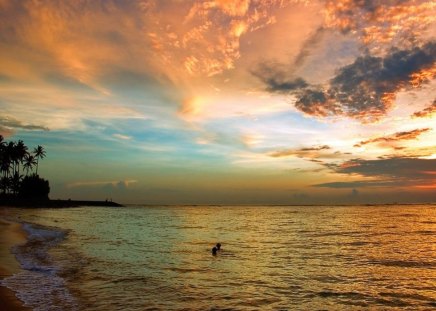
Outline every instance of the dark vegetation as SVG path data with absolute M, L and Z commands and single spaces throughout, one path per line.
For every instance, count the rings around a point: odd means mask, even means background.
M 49 181 L 39 177 L 38 173 L 39 161 L 45 157 L 46 153 L 43 147 L 39 145 L 30 152 L 29 149 L 22 140 L 6 142 L 0 134 L 0 198 L 2 201 L 25 200 L 36 200 L 41 201 L 50 199 L 48 197 L 50 190 Z
M 6 142 L 0 134 L 0 206 L 35 207 L 65 207 L 88 206 L 107 206 L 118 207 L 123 205 L 110 201 L 87 201 L 65 200 L 49 200 L 50 187 L 49 181 L 38 176 L 39 161 L 46 156 L 45 149 L 39 145 L 30 152 L 29 149 L 22 140 Z

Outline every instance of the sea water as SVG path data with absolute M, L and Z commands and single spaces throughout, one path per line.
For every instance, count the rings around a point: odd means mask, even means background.
M 12 249 L 24 271 L 3 280 L 2 284 L 14 290 L 19 298 L 35 310 L 365 310 L 430 310 L 436 308 L 436 205 L 389 206 L 160 206 L 134 206 L 119 208 L 88 207 L 61 209 L 9 209 L 9 216 L 19 220 L 28 234 L 27 244 L 16 246 Z M 223 246 L 216 256 L 212 256 L 211 249 L 219 241 Z

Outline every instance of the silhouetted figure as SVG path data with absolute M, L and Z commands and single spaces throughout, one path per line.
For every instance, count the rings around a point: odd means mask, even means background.
M 213 256 L 217 255 L 217 249 L 218 251 L 217 247 L 213 247 L 212 250 L 212 255 L 215 255 Z
M 217 250 L 219 251 L 221 247 L 221 245 L 222 244 L 218 243 L 216 245 Z

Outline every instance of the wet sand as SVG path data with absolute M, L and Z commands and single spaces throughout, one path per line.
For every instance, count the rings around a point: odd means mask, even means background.
M 19 264 L 16 260 L 14 255 L 10 253 L 10 248 L 14 245 L 26 242 L 26 234 L 22 229 L 20 224 L 3 219 L 4 214 L 0 211 L 0 279 L 3 279 L 14 274 L 19 272 L 21 269 Z M 0 310 L 23 311 L 30 311 L 31 309 L 24 306 L 22 302 L 15 296 L 15 293 L 6 287 L 0 285 Z

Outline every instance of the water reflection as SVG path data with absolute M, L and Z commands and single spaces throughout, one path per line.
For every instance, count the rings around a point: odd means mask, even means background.
M 96 208 L 88 209 L 24 211 L 23 217 L 47 225 L 59 225 L 71 231 L 69 238 L 54 254 L 59 261 L 72 260 L 62 255 L 63 251 L 72 249 L 87 262 L 77 276 L 66 276 L 69 286 L 87 308 L 95 310 L 115 309 L 119 306 L 131 310 L 157 309 L 168 310 L 206 310 L 299 309 L 358 310 L 369 308 L 385 310 L 407 307 L 425 310 L 435 306 L 436 254 L 436 208 L 428 206 L 336 207 L 143 207 L 119 209 Z M 211 247 L 218 241 L 223 243 L 223 249 L 215 257 L 210 254 Z

